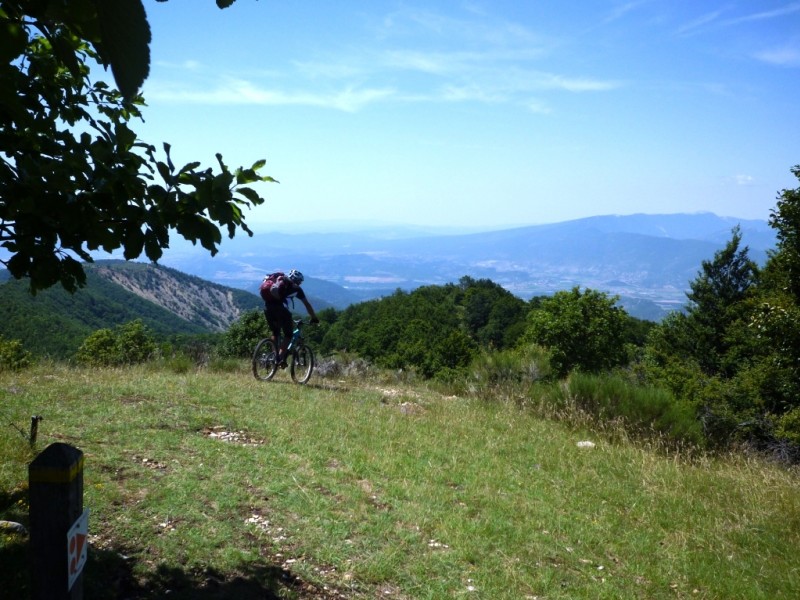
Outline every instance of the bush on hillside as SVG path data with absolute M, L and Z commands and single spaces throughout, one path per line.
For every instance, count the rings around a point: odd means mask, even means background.
M 19 340 L 9 340 L 0 335 L 0 370 L 4 370 L 17 371 L 25 368 L 29 366 L 31 362 L 31 354 L 25 349 Z
M 564 377 L 574 370 L 595 373 L 606 371 L 625 363 L 628 357 L 625 334 L 627 325 L 630 318 L 621 307 L 617 305 L 618 298 L 592 289 L 586 289 L 582 292 L 577 286 L 570 291 L 558 291 L 552 297 L 541 301 L 539 308 L 532 310 L 528 315 L 528 323 L 523 342 L 544 346 L 551 351 L 551 366 L 558 377 Z
M 225 333 L 218 350 L 222 356 L 243 358 L 252 356 L 258 341 L 269 335 L 266 319 L 262 310 L 252 310 L 242 314 L 240 318 L 231 325 Z
M 492 386 L 525 382 L 534 382 L 549 379 L 552 375 L 549 351 L 537 345 L 527 345 L 516 349 L 495 352 L 489 351 L 483 351 L 475 358 L 470 366 L 469 378 L 472 383 L 481 386 Z
M 325 357 L 318 356 L 316 360 L 315 369 L 315 375 L 323 378 L 335 378 L 339 377 L 354 378 L 360 378 L 364 379 L 369 377 L 375 369 L 369 362 L 364 359 L 357 356 L 346 353 L 336 353 Z
M 79 348 L 76 354 L 76 359 L 81 363 L 90 366 L 101 366 L 117 364 L 117 348 L 116 337 L 111 328 L 103 328 L 95 331 L 86 338 Z
M 153 357 L 157 350 L 157 346 L 153 334 L 139 319 L 112 329 L 105 328 L 95 331 L 84 340 L 76 355 L 76 359 L 83 364 L 91 366 L 116 366 L 142 363 Z
M 780 417 L 777 424 L 776 437 L 780 440 L 784 440 L 800 449 L 800 408 L 795 408 Z
M 655 434 L 665 441 L 684 446 L 703 447 L 705 443 L 703 430 L 692 406 L 685 402 L 678 400 L 666 389 L 634 385 L 617 375 L 596 375 L 575 372 L 560 387 L 564 396 L 555 399 L 565 405 L 569 405 L 589 415 L 598 423 L 619 422 L 628 433 L 647 436 Z
M 515 343 L 524 327 L 527 304 L 490 280 L 474 280 L 466 276 L 457 284 L 423 286 L 409 293 L 399 290 L 387 297 L 352 305 L 340 313 L 321 318 L 320 337 L 309 338 L 320 353 L 353 352 L 379 367 L 414 373 L 427 379 L 452 380 L 462 376 L 481 348 L 504 349 Z

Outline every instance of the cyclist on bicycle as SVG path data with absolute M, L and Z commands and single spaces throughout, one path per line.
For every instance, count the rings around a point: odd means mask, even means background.
M 292 315 L 288 308 L 288 299 L 296 297 L 303 303 L 310 317 L 312 323 L 318 323 L 319 321 L 301 286 L 304 280 L 303 274 L 293 268 L 285 276 L 281 271 L 266 275 L 261 285 L 260 294 L 265 303 L 264 313 L 272 335 L 272 340 L 277 343 L 279 336 L 281 340 L 277 360 L 281 368 L 286 367 L 286 351 L 292 336 L 293 326 Z

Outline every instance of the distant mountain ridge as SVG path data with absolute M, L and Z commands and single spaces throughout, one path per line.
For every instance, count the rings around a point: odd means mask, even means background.
M 709 260 L 730 238 L 732 228 L 738 225 L 755 261 L 763 262 L 776 240 L 766 221 L 749 221 L 702 214 L 694 215 L 643 215 L 594 217 L 562 223 L 479 233 L 433 236 L 386 229 L 353 233 L 262 234 L 225 240 L 219 254 L 212 258 L 204 251 L 179 244 L 167 251 L 161 265 L 105 259 L 86 265 L 88 285 L 72 296 L 56 286 L 31 297 L 24 281 L 0 282 L 0 335 L 21 341 L 31 350 L 68 357 L 92 330 L 118 325 L 139 318 L 158 333 L 166 335 L 217 332 L 224 330 L 245 311 L 263 306 L 256 292 L 265 272 L 298 268 L 307 275 L 304 287 L 317 311 L 330 306 L 341 309 L 353 303 L 390 294 L 396 290 L 456 282 L 463 276 L 491 279 L 524 299 L 581 285 L 620 296 L 622 306 L 633 316 L 656 321 L 685 303 L 689 282 L 696 277 L 703 260 Z
M 733 227 L 739 226 L 752 259 L 763 263 L 775 242 L 775 234 L 766 221 L 720 217 L 711 213 L 681 214 L 652 215 L 643 214 L 598 216 L 557 223 L 458 235 L 423 235 L 402 228 L 296 234 L 274 232 L 224 241 L 220 253 L 213 258 L 197 252 L 178 248 L 165 254 L 162 263 L 222 284 L 254 291 L 265 271 L 294 267 L 337 286 L 327 291 L 338 293 L 332 303 L 339 308 L 353 302 L 384 295 L 398 288 L 408 290 L 424 285 L 451 283 L 466 275 L 494 280 L 522 298 L 549 294 L 576 286 L 587 287 L 618 295 L 630 304 L 656 303 L 662 312 L 684 305 L 689 283 L 696 277 L 703 260 L 708 260 L 731 239 Z

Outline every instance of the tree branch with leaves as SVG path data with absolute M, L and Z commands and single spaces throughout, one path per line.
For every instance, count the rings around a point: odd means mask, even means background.
M 265 201 L 250 184 L 276 181 L 260 172 L 266 163 L 261 159 L 248 168 L 230 169 L 217 153 L 217 170 L 194 161 L 179 168 L 173 164 L 170 144 L 163 143 L 160 150 L 138 138 L 131 123 L 140 118 L 144 99 L 137 93 L 149 71 L 150 30 L 141 0 L 0 0 L 0 246 L 8 257 L 1 260 L 15 278 L 29 278 L 32 293 L 58 283 L 71 292 L 86 282 L 81 261 L 92 261 L 90 252 L 122 250 L 126 260 L 144 256 L 153 261 L 160 259 L 174 232 L 215 254 L 222 239 L 221 227 L 232 238 L 239 229 L 252 236 L 243 212 Z M 91 78 L 91 64 L 110 66 L 117 88 Z M 233 4 L 217 0 L 221 9 Z

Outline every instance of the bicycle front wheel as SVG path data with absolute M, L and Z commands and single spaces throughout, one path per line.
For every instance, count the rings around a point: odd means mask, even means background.
M 314 355 L 312 350 L 307 346 L 301 345 L 292 353 L 290 372 L 293 381 L 300 384 L 305 384 L 311 376 L 314 366 Z
M 277 350 L 274 341 L 269 338 L 265 338 L 258 343 L 255 349 L 252 360 L 252 370 L 255 378 L 264 381 L 272 379 L 276 372 L 278 367 L 277 362 Z

